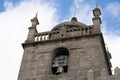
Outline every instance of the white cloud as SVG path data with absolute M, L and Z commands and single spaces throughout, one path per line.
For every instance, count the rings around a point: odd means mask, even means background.
M 64 21 L 68 21 L 69 20 L 70 22 L 71 17 L 74 17 L 74 13 L 75 13 L 75 17 L 79 20 L 77 21 L 84 23 L 88 25 L 91 25 L 92 23 L 93 14 L 92 13 L 93 5 L 90 5 L 90 4 L 85 1 L 87 0 L 73 0 L 73 5 L 71 5 L 70 10 L 70 14 L 66 16 L 68 17 L 62 20 Z
M 116 2 L 111 2 L 113 3 L 110 3 L 107 5 L 106 6 L 103 10 L 103 15 L 104 13 L 103 17 L 105 21 L 103 22 L 102 26 L 102 30 L 104 34 L 105 41 L 107 45 L 112 56 L 111 63 L 112 61 L 113 68 L 111 69 L 113 69 L 118 66 L 120 67 L 120 62 L 119 64 L 120 58 L 120 53 L 119 55 L 120 51 L 119 49 L 120 47 L 120 37 L 119 33 L 120 35 L 119 28 L 116 28 L 115 30 L 114 26 L 118 25 L 120 23 L 117 23 L 117 20 L 116 19 L 117 19 L 120 19 L 120 14 L 119 16 L 120 10 L 120 3 Z M 110 22 L 115 22 L 115 24 L 113 25 L 109 25 L 109 22 L 112 21 Z M 114 18 L 114 21 L 113 21 L 109 20 Z M 110 29 L 109 27 L 113 27 L 113 28 Z
M 76 7 L 76 16 L 80 22 L 81 22 L 85 23 L 89 25 L 89 24 L 93 24 L 92 23 L 93 14 L 92 13 L 93 5 L 91 5 L 85 1 L 83 0 L 75 0 L 74 3 L 74 4 Z M 73 17 L 73 9 L 71 9 L 71 14 Z
M 116 2 L 112 2 L 114 3 L 109 3 L 106 7 L 105 9 L 107 17 L 108 16 L 115 17 L 115 18 L 119 18 L 120 20 L 119 16 L 120 18 L 120 3 Z
M 28 32 L 27 28 L 31 26 L 31 24 L 30 19 L 34 17 L 37 11 L 38 13 L 38 17 L 40 24 L 38 27 L 39 32 L 40 31 L 44 31 L 49 30 L 56 24 L 57 20 L 56 16 L 57 12 L 56 6 L 53 2 L 47 1 L 47 2 L 39 0 L 25 0 L 15 5 L 9 2 L 5 2 L 5 6 L 6 10 L 4 12 L 0 13 L 0 37 L 1 35 L 0 46 L 1 50 L 0 51 L 0 76 L 0 80 L 17 80 L 18 73 L 20 64 L 21 63 L 21 59 L 23 54 L 23 50 L 21 44 L 23 42 L 24 42 L 27 36 L 27 32 Z M 7 74 L 7 78 L 6 76 Z
M 119 64 L 120 58 L 120 53 L 119 55 L 120 51 L 119 49 L 120 47 L 120 36 L 114 34 L 114 32 L 110 32 L 106 29 L 105 28 L 103 29 L 102 30 L 104 34 L 104 38 L 107 45 L 110 53 L 111 53 L 112 57 L 111 61 L 112 63 L 113 68 L 111 69 L 113 69 L 118 66 L 120 67 L 120 62 Z

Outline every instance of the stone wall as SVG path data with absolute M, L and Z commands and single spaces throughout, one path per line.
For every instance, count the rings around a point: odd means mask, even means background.
M 108 69 L 106 62 L 104 53 L 103 48 L 101 45 L 103 44 L 101 40 L 101 36 L 91 36 L 93 37 L 77 38 L 73 38 L 64 40 L 60 40 L 51 42 L 42 42 L 35 44 L 35 43 L 24 46 L 24 51 L 23 60 L 22 60 L 20 72 L 18 80 L 88 80 L 88 71 L 92 69 L 94 73 L 94 77 L 100 77 L 100 72 L 102 68 Z M 68 71 L 67 73 L 63 73 L 58 75 L 53 75 L 51 71 L 51 67 L 53 54 L 53 50 L 60 47 L 64 47 L 68 49 L 69 51 L 69 60 Z M 89 80 L 92 79 L 91 77 Z M 109 74 L 109 72 L 106 73 Z

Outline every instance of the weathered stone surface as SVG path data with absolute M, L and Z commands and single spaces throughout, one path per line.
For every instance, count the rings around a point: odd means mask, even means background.
M 29 29 L 28 37 L 26 42 L 22 44 L 24 49 L 24 53 L 22 61 L 21 66 L 19 73 L 18 80 L 120 80 L 120 72 L 118 68 L 116 68 L 115 73 L 115 75 L 112 75 L 111 70 L 111 66 L 109 65 L 110 61 L 109 62 L 110 58 L 108 56 L 105 46 L 102 34 L 100 30 L 100 23 L 99 19 L 98 22 L 95 21 L 97 16 L 95 16 L 93 22 L 95 24 L 91 25 L 86 25 L 77 21 L 77 19 L 69 21 L 70 22 L 61 23 L 51 30 L 53 31 L 38 33 L 35 26 L 39 23 L 37 23 L 34 25 L 31 26 L 33 27 Z M 58 66 L 53 68 L 54 61 L 56 60 L 56 57 L 60 56 L 62 53 L 62 56 L 67 56 L 67 63 L 66 62 L 65 66 L 61 66 L 62 63 L 63 65 L 62 61 L 66 61 L 66 60 L 62 60 L 61 58 L 57 59 L 57 61 L 55 62 L 59 62 Z M 61 72 L 63 73 L 55 74 L 55 69 L 56 71 L 58 67 L 62 67 L 64 70 Z M 60 49 L 61 48 L 60 52 L 58 49 Z M 93 13 L 96 14 L 96 13 L 97 12 Z M 63 71 L 67 70 L 66 71 L 66 72 Z M 101 17 L 97 18 L 98 19 Z M 68 50 L 64 50 L 65 49 L 66 49 Z M 61 64 L 60 62 L 61 60 Z
M 103 50 L 103 47 L 101 45 L 103 44 L 101 40 L 100 41 L 101 36 L 95 36 L 91 37 L 88 37 L 84 38 L 74 39 L 74 38 L 69 41 L 70 40 L 64 40 L 63 42 L 59 41 L 45 43 L 39 44 L 41 43 L 37 44 L 36 43 L 33 47 L 29 47 L 25 48 L 23 59 L 20 71 L 19 80 L 28 79 L 31 77 L 33 77 L 37 79 L 37 77 L 38 77 L 42 78 L 38 80 L 49 80 L 51 77 L 51 80 L 74 80 L 76 77 L 76 80 L 79 80 L 81 77 L 81 80 L 84 80 L 88 78 L 87 73 L 90 69 L 94 69 L 93 70 L 95 74 L 94 76 L 96 77 L 100 77 L 100 71 L 103 67 L 108 68 L 106 62 L 105 57 L 103 57 L 105 53 Z M 68 72 L 63 74 L 57 75 L 53 75 L 51 71 L 51 67 L 53 55 L 54 48 L 55 49 L 60 47 L 64 47 L 68 49 L 69 51 L 69 61 Z M 24 78 L 22 79 L 20 79 L 20 78 Z
M 88 80 L 94 80 L 94 73 L 92 69 L 88 71 L 88 77 L 87 75 Z

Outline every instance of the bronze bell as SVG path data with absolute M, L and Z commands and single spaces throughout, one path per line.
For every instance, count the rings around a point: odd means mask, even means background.
M 63 72 L 63 66 L 62 68 L 61 66 L 57 68 L 57 72 L 55 73 L 59 74 Z

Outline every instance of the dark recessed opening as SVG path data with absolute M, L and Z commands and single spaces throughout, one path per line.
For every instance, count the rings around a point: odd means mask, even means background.
M 59 74 L 68 72 L 68 64 L 69 52 L 67 48 L 58 48 L 53 51 L 54 56 L 53 54 L 52 67 L 52 73 L 58 75 Z

